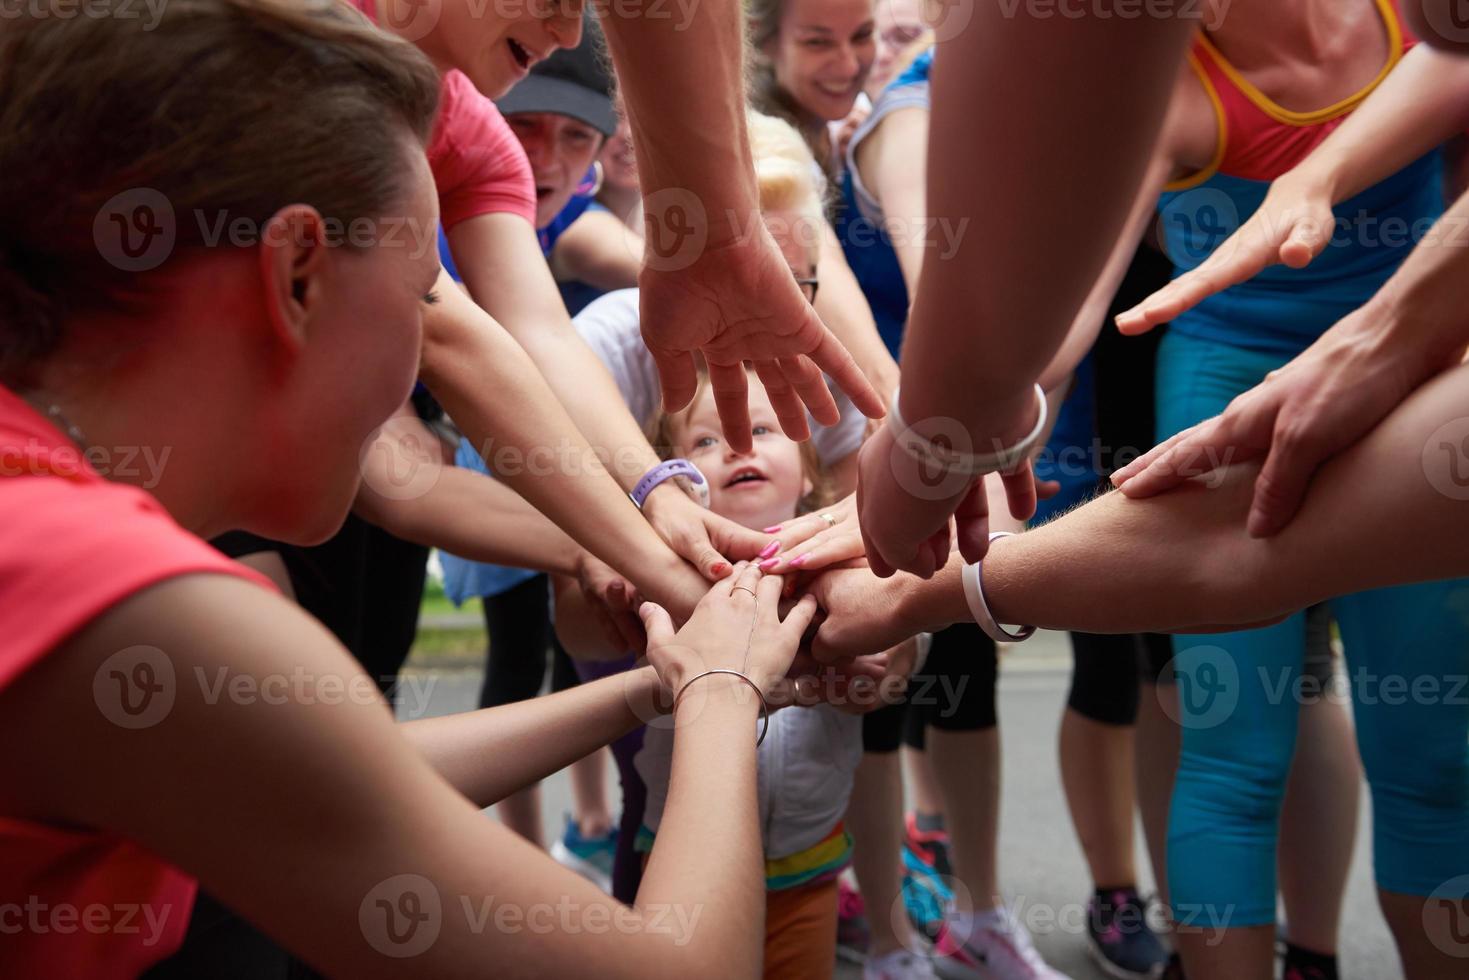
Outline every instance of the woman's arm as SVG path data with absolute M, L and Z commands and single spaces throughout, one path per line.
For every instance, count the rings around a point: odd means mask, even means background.
M 1469 555 L 1461 545 L 1469 523 L 1469 368 L 1462 365 L 1423 386 L 1359 443 L 1324 466 L 1296 519 L 1274 539 L 1253 539 L 1243 526 L 1258 465 L 1238 463 L 1186 482 L 1177 492 L 1140 501 L 1111 492 L 1031 532 L 997 541 L 983 567 L 986 597 L 998 621 L 1093 632 L 1192 631 L 1262 623 L 1326 598 L 1370 588 L 1469 574 Z M 818 579 L 813 588 L 828 614 L 818 633 L 813 650 L 824 659 L 871 653 L 908 634 L 970 619 L 960 577 L 963 561 L 957 555 L 928 582 L 907 575 L 879 581 L 865 569 L 842 569 Z
M 701 575 L 669 549 L 601 464 L 524 350 L 444 274 L 437 290 L 441 300 L 426 312 L 422 378 L 503 481 L 594 554 L 626 575 L 645 593 L 671 603 L 677 614 L 685 616 L 707 589 Z
M 886 402 L 898 384 L 899 367 L 879 335 L 869 306 L 860 285 L 848 264 L 840 243 L 830 225 L 823 223 L 818 263 L 819 286 L 814 307 L 817 313 L 837 338 L 851 353 L 857 364 L 879 396 Z
M 522 346 L 606 468 L 624 491 L 631 491 L 646 472 L 660 462 L 637 421 L 631 416 L 609 372 L 573 328 L 530 225 L 514 214 L 489 214 L 459 222 L 447 234 L 470 296 Z M 695 564 L 709 581 L 727 575 L 732 561 L 751 557 L 764 547 L 764 537 L 707 512 L 671 484 L 654 490 L 645 504 L 643 515 L 678 556 Z M 458 364 L 475 352 L 473 333 L 436 330 L 426 324 L 425 363 Z M 686 583 L 678 587 L 686 606 L 697 600 L 692 577 L 683 574 Z M 451 413 L 468 432 L 459 413 Z
M 1466 276 L 1469 270 L 1469 200 L 1467 193 L 1433 226 L 1389 280 L 1364 305 L 1335 324 L 1301 354 L 1236 399 L 1221 414 L 1179 434 L 1115 473 L 1111 479 L 1130 497 L 1145 497 L 1170 489 L 1189 476 L 1203 472 L 1202 461 L 1224 459 L 1263 459 L 1247 524 L 1250 534 L 1269 537 L 1291 522 L 1319 466 L 1360 439 L 1428 379 L 1461 363 L 1469 336 L 1469 321 L 1463 316 Z
M 679 710 L 673 796 L 638 904 L 622 906 L 482 814 L 425 761 L 390 720 L 371 681 L 321 626 L 276 595 L 225 575 L 193 575 L 167 581 L 120 603 L 0 693 L 0 732 L 12 745 L 48 731 L 46 753 L 8 753 L 0 762 L 0 807 L 9 816 L 117 832 L 200 878 L 205 887 L 324 973 L 357 977 L 477 977 L 489 962 L 502 976 L 753 977 L 759 973 L 762 862 L 755 810 L 755 739 L 758 698 L 716 678 L 701 680 L 699 696 Z M 99 677 L 116 653 L 140 650 L 156 668 L 154 697 L 171 698 L 154 724 L 124 729 L 114 725 Z M 700 657 L 722 663 L 741 654 L 746 640 L 718 624 L 676 646 L 664 616 L 659 657 L 667 680 L 691 678 Z M 811 610 L 778 627 L 778 643 L 758 634 L 750 668 L 783 672 Z
M 1036 382 L 1048 392 L 1060 387 L 1093 345 L 1113 299 L 1156 210 L 1159 195 L 1180 169 L 1201 169 L 1211 157 L 1216 139 L 1212 106 L 1189 70 L 1178 81 L 1162 133 L 1123 227 L 1101 272 L 1073 321 L 1059 349 Z M 911 297 L 915 292 L 926 249 L 935 250 L 942 261 L 945 251 L 955 249 L 962 235 L 990 233 L 962 218 L 955 220 L 929 218 L 925 181 L 930 111 L 915 107 L 897 110 L 886 116 L 858 147 L 856 158 L 861 177 L 896 230 L 894 246 Z
M 444 550 L 468 559 L 576 576 L 583 550 L 575 541 L 508 486 L 478 472 L 444 464 L 438 438 L 415 415 L 399 413 L 382 426 L 361 459 L 363 481 L 353 507 L 355 514 L 403 539 Z
M 880 418 L 884 408 L 849 354 L 811 309 L 792 280 L 779 250 L 759 219 L 758 196 L 745 120 L 744 15 L 735 0 L 713 0 L 689 6 L 683 18 L 660 18 L 608 9 L 602 19 L 632 131 L 648 236 L 641 279 L 642 331 L 656 360 L 666 405 L 676 411 L 693 399 L 697 377 L 692 352 L 700 349 L 714 369 L 711 379 L 726 436 L 737 450 L 750 451 L 744 360 L 755 361 L 786 433 L 799 440 L 807 432 L 804 404 L 823 425 L 836 422 L 836 407 L 820 375 L 824 370 L 864 414 Z
M 581 281 L 605 291 L 636 286 L 644 244 L 642 238 L 609 211 L 590 210 L 579 216 L 557 239 L 550 256 L 550 269 L 556 282 Z
M 904 342 L 903 417 L 911 426 L 944 419 L 952 438 L 980 453 L 1019 442 L 1036 423 L 1033 384 L 1054 356 L 1115 244 L 1157 140 L 1189 36 L 1199 23 L 1192 18 L 1112 19 L 1085 16 L 1063 21 L 1007 16 L 997 5 L 967 7 L 968 27 L 939 42 L 931 83 L 932 102 L 926 182 L 928 215 L 954 226 L 965 217 L 982 224 L 946 253 L 927 248 Z M 909 493 L 904 487 L 923 485 L 919 465 L 879 433 L 862 451 L 860 518 L 869 557 L 881 567 L 927 572 L 947 555 L 949 519 L 955 517 L 961 551 L 975 559 L 986 549 L 987 506 L 970 482 L 942 492 Z M 1023 518 L 1033 511 L 1033 480 L 1018 470 L 1006 484 L 1011 513 Z M 1088 160 L 1085 181 L 1063 177 L 1079 154 Z M 1058 72 L 1051 84 L 1031 84 L 1039 72 Z M 994 139 L 1004 139 L 1003 152 L 994 152 Z M 1056 229 L 1074 227 L 1078 233 L 1057 235 Z
M 566 691 L 498 707 L 408 722 L 399 726 L 410 742 L 448 783 L 477 806 L 488 806 L 545 778 L 661 714 L 663 689 L 652 666 L 578 685 Z

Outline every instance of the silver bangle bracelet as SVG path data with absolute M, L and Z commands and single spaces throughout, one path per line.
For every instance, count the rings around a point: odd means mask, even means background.
M 966 602 L 977 625 L 991 638 L 997 642 L 1019 642 L 1029 638 L 1036 631 L 1034 626 L 1020 626 L 1014 631 L 1007 630 L 996 621 L 988 606 L 983 589 L 982 560 L 965 566 L 962 576 Z M 1012 536 L 1013 532 L 1000 531 L 989 534 L 990 543 L 1001 537 Z
M 763 693 L 759 687 L 750 677 L 736 670 L 724 668 L 717 668 L 703 671 L 691 678 L 682 685 L 673 702 L 672 711 L 676 711 L 684 693 L 695 681 L 708 676 L 719 674 L 726 674 L 736 676 L 753 688 L 760 699 L 762 727 L 756 743 L 757 748 L 761 745 L 768 731 L 769 719 L 769 711 L 768 704 Z
M 1031 431 L 1023 438 L 1011 446 L 989 453 L 964 452 L 935 442 L 914 430 L 904 419 L 899 408 L 900 387 L 894 391 L 889 413 L 889 423 L 898 444 L 907 454 L 919 463 L 934 465 L 948 472 L 971 476 L 981 476 L 988 473 L 1009 470 L 1023 462 L 1043 433 L 1048 419 L 1048 406 L 1043 389 L 1038 384 L 1033 386 L 1038 406 L 1037 419 Z

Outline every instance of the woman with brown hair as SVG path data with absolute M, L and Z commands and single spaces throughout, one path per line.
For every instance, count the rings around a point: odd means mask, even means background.
M 677 639 L 660 608 L 643 607 L 655 667 L 517 708 L 392 727 L 373 684 L 318 625 L 196 537 L 236 526 L 306 544 L 333 533 L 361 480 L 357 448 L 408 396 L 438 265 L 434 252 L 394 246 L 404 228 L 434 228 L 438 215 L 423 148 L 436 110 L 437 78 L 426 60 L 328 0 L 174 0 L 154 26 L 126 18 L 120 0 L 68 18 L 58 1 L 8 24 L 0 42 L 6 98 L 0 117 L 0 325 L 0 509 L 13 516 L 0 531 L 0 732 L 13 750 L 0 761 L 0 961 L 8 974 L 32 977 L 133 977 L 176 947 L 198 882 L 320 969 L 341 976 L 474 976 L 492 962 L 501 975 L 753 975 L 759 970 L 760 837 L 754 814 L 755 729 L 770 678 L 784 674 L 813 607 L 808 599 L 781 624 L 774 610 L 780 582 L 744 565 L 702 601 Z M 665 827 L 635 906 L 617 903 L 481 815 L 478 808 L 640 723 L 666 683 L 680 732 Z M 138 455 L 161 463 L 140 476 Z

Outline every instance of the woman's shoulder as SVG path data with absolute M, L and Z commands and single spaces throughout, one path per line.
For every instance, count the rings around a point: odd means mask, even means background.
M 112 483 L 84 470 L 70 476 L 46 472 L 16 473 L 16 462 L 25 458 L 6 452 L 6 471 L 0 478 L 0 512 L 19 516 L 0 525 L 0 634 L 8 638 L 0 655 L 0 689 L 88 624 L 131 595 L 170 578 L 195 573 L 227 574 L 265 585 L 265 580 L 181 528 L 151 494 L 135 487 Z

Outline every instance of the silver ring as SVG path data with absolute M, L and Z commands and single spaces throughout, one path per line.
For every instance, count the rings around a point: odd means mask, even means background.
M 833 515 L 829 513 L 822 513 L 818 516 L 827 523 L 829 527 L 835 527 L 838 522 L 837 518 Z
M 732 591 L 745 591 L 750 594 L 754 597 L 756 597 L 756 593 L 752 590 L 746 587 L 736 585 L 732 587 Z

